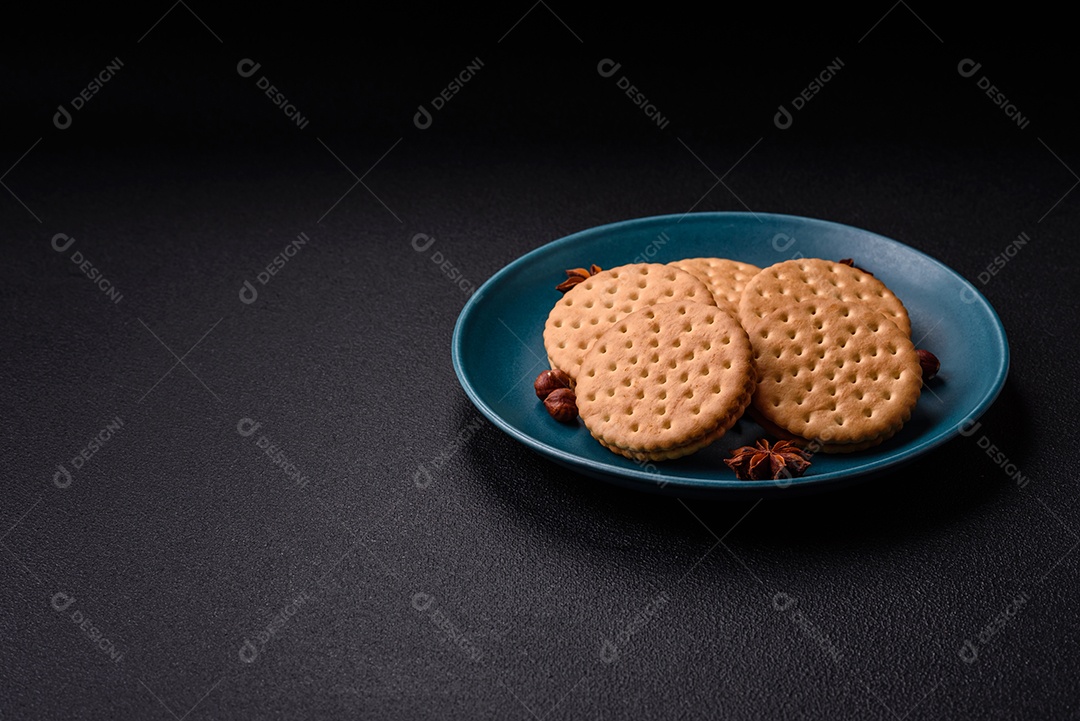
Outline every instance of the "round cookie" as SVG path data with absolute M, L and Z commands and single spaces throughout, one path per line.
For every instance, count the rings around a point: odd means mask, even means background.
M 685 456 L 721 437 L 738 419 L 749 405 L 755 383 L 751 346 L 746 333 L 732 315 L 714 306 L 690 301 L 653 305 L 626 316 L 601 335 L 585 355 L 575 389 L 580 417 L 593 436 L 612 451 L 636 460 L 662 460 Z
M 754 319 L 747 328 L 754 354 L 758 382 L 752 408 L 768 422 L 797 437 L 819 443 L 826 452 L 850 452 L 874 446 L 895 434 L 908 419 L 921 393 L 922 373 L 917 353 L 908 335 L 870 306 L 861 303 L 821 299 L 792 304 Z
M 544 344 L 552 368 L 561 370 L 576 378 L 584 355 L 593 342 L 613 324 L 637 310 L 659 303 L 686 299 L 712 305 L 716 305 L 706 284 L 684 271 L 662 264 L 641 263 L 621 266 L 597 273 L 570 289 L 549 313 L 543 334 Z
M 715 300 L 718 307 L 737 315 L 739 301 L 744 287 L 749 280 L 761 270 L 758 266 L 729 259 L 701 257 L 674 261 L 668 264 L 690 273 L 707 284 Z
M 738 316 L 745 328 L 771 311 L 794 303 L 820 298 L 861 302 L 873 307 L 898 326 L 909 337 L 911 330 L 908 314 L 902 303 L 881 281 L 860 269 L 836 262 L 822 259 L 804 258 L 778 263 L 764 269 L 747 282 L 739 302 Z

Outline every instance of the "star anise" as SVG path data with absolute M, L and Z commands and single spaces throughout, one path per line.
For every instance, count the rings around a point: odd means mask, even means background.
M 736 474 L 737 478 L 743 480 L 777 480 L 784 476 L 793 477 L 801 475 L 810 465 L 810 454 L 792 441 L 785 440 L 774 443 L 771 447 L 767 440 L 760 438 L 755 446 L 743 446 L 732 451 L 732 456 L 724 461 Z
M 840 263 L 851 267 L 861 271 L 873 277 L 873 273 L 863 268 L 854 265 L 854 262 L 852 258 L 847 258 L 837 261 Z
M 556 289 L 564 293 L 593 275 L 599 273 L 603 269 L 593 263 L 588 270 L 584 268 L 576 268 L 566 270 L 567 279 L 557 286 Z

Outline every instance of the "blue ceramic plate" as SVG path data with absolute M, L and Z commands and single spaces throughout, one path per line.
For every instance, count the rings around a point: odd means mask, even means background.
M 689 495 L 790 494 L 827 488 L 891 469 L 929 452 L 959 434 L 991 405 L 1003 386 L 1010 362 L 1005 332 L 993 308 L 971 283 L 938 261 L 896 241 L 860 229 L 826 221 L 783 215 L 718 212 L 641 218 L 581 231 L 536 249 L 501 269 L 474 294 L 456 321 L 452 352 L 455 370 L 466 394 L 483 414 L 505 432 L 546 457 L 577 472 L 631 487 Z M 533 379 L 548 366 L 541 336 L 547 315 L 561 296 L 554 286 L 565 278 L 564 269 L 597 264 L 606 269 L 633 262 L 666 262 L 698 256 L 725 257 L 765 267 L 795 257 L 854 258 L 856 264 L 874 273 L 907 305 L 915 344 L 936 354 L 943 364 L 939 376 L 928 383 L 910 420 L 897 435 L 874 449 L 847 455 L 818 454 L 804 476 L 782 482 L 737 480 L 723 462 L 729 451 L 766 435 L 759 426 L 747 417 L 707 449 L 674 461 L 638 463 L 612 453 L 595 441 L 582 424 L 563 425 L 550 418 L 533 392 Z

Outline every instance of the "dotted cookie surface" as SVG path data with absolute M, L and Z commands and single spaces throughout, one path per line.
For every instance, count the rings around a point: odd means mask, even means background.
M 826 452 L 848 452 L 871 447 L 894 435 L 909 418 L 922 389 L 922 371 L 915 349 L 907 334 L 871 307 L 860 303 L 821 299 L 788 305 L 753 320 L 748 327 L 759 382 L 753 400 L 754 410 L 777 427 L 802 438 L 822 443 Z
M 645 263 L 626 265 L 602 271 L 570 289 L 549 313 L 543 334 L 544 344 L 551 367 L 565 372 L 576 379 L 585 353 L 596 339 L 618 321 L 637 310 L 659 303 L 688 300 L 714 306 L 715 302 L 706 284 L 686 272 L 667 265 Z
M 746 333 L 732 315 L 712 305 L 686 301 L 654 305 L 626 316 L 601 335 L 585 356 L 577 381 L 576 392 L 580 416 L 590 433 L 609 449 L 634 459 L 662 460 L 686 455 L 722 436 L 741 416 L 753 395 L 755 379 L 750 342 Z
M 675 261 L 668 264 L 690 273 L 707 284 L 713 296 L 717 306 L 737 315 L 739 301 L 746 283 L 761 270 L 758 266 L 728 259 L 700 257 Z
M 771 311 L 791 304 L 818 298 L 861 302 L 873 307 L 894 323 L 909 337 L 911 332 L 909 316 L 902 303 L 880 280 L 856 268 L 828 260 L 805 258 L 781 262 L 764 269 L 747 282 L 739 302 L 738 316 L 745 328 Z

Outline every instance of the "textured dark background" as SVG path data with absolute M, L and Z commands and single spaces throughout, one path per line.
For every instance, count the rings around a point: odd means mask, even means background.
M 554 3 L 508 4 L 496 11 L 394 7 L 369 14 L 306 7 L 225 13 L 207 4 L 186 3 L 15 19 L 5 26 L 0 224 L 7 259 L 0 267 L 4 441 L 0 449 L 0 718 L 765 718 L 1074 718 L 1080 711 L 1077 613 L 1076 363 L 1077 183 L 1075 60 L 1064 14 L 952 16 L 904 3 L 789 13 L 765 5 L 707 14 L 666 4 L 639 13 L 620 3 L 585 11 Z M 570 474 L 532 454 L 480 419 L 458 386 L 448 357 L 453 324 L 467 296 L 409 241 L 421 232 L 475 285 L 524 252 L 593 224 L 690 209 L 775 211 L 841 221 L 890 236 L 935 256 L 975 282 L 998 310 L 1012 343 L 1011 377 L 980 429 L 893 475 L 836 493 L 788 501 L 703 502 L 639 495 Z M 838 56 L 845 66 L 782 131 L 772 116 Z M 660 130 L 596 66 L 610 57 L 671 122 Z M 482 70 L 420 131 L 412 116 L 476 57 Z M 60 131 L 52 117 L 117 56 L 124 66 Z M 238 292 L 301 232 L 311 239 L 247 305 Z M 265 74 L 310 122 L 300 130 L 255 86 Z M 975 84 L 986 74 L 1031 122 L 1020 129 Z M 266 435 L 309 480 L 299 488 L 255 444 Z M 78 250 L 123 294 L 115 304 L 70 261 Z M 115 417 L 124 424 L 80 470 L 70 460 Z M 978 276 L 1022 232 L 1031 241 L 985 284 Z M 983 63 L 972 79 L 956 71 L 965 57 Z M 421 465 L 438 469 L 424 489 L 413 482 Z M 236 73 L 244 57 L 262 64 L 251 79 Z M 244 417 L 263 424 L 250 438 L 236 431 Z M 76 239 L 62 254 L 50 245 L 58 232 Z M 60 464 L 73 474 L 65 489 L 53 482 Z

